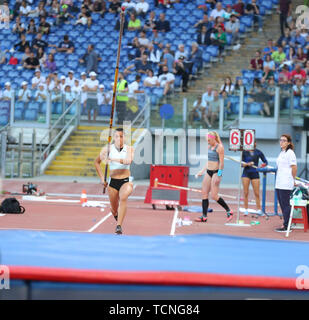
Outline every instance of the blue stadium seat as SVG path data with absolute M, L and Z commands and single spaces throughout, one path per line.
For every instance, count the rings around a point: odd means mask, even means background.
M 3 126 L 7 125 L 9 121 L 9 117 L 5 115 L 0 115 L 0 125 Z
M 32 109 L 29 109 L 25 111 L 24 119 L 28 121 L 36 121 L 37 119 L 37 115 L 38 117 L 37 111 Z

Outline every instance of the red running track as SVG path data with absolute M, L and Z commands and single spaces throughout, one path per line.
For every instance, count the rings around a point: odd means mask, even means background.
M 124 235 L 139 235 L 143 236 L 166 235 L 176 235 L 214 233 L 262 238 L 309 241 L 309 235 L 302 230 L 294 230 L 287 239 L 284 233 L 278 233 L 273 230 L 282 224 L 282 220 L 277 216 L 272 217 L 267 221 L 264 217 L 259 217 L 260 225 L 245 227 L 225 226 L 226 215 L 222 208 L 216 203 L 211 201 L 210 206 L 214 211 L 209 216 L 207 223 L 200 223 L 193 221 L 201 214 L 182 211 L 177 212 L 166 210 L 164 206 L 157 206 L 157 210 L 153 210 L 150 204 L 144 204 L 143 200 L 129 200 L 127 213 L 123 226 Z M 10 215 L 0 216 L 0 229 L 21 229 L 55 231 L 90 232 L 106 234 L 114 233 L 116 223 L 112 215 L 108 216 L 110 212 L 110 207 L 106 203 L 103 211 L 98 207 L 82 207 L 76 197 L 47 197 L 47 199 L 65 199 L 78 201 L 72 203 L 62 202 L 39 202 L 22 200 L 21 196 L 16 196 L 27 211 L 22 215 Z M 69 183 L 37 182 L 39 188 L 47 193 L 80 194 L 84 188 L 88 194 L 101 196 L 101 185 L 94 183 Z M 22 181 L 6 180 L 4 184 L 4 190 L 14 192 L 21 191 Z M 189 226 L 178 227 L 175 223 L 176 213 L 181 220 L 188 216 L 193 223 Z M 136 197 L 145 197 L 147 186 L 137 186 L 131 196 Z M 234 201 L 225 198 L 236 215 L 232 222 L 236 222 L 237 206 Z M 220 192 L 224 194 L 237 195 L 237 190 L 229 189 L 221 189 Z M 245 217 L 241 214 L 240 219 L 249 224 L 253 220 L 251 216 Z M 107 202 L 106 196 L 97 198 L 88 198 L 88 200 L 103 201 Z M 189 192 L 188 199 L 198 199 L 198 194 Z M 268 201 L 272 201 L 274 192 L 268 192 Z M 200 202 L 191 201 L 189 205 L 199 206 Z M 273 210 L 269 205 L 268 210 Z

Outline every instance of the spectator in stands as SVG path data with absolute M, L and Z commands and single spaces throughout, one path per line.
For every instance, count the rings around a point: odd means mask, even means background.
M 263 74 L 262 75 L 261 82 L 262 84 L 267 83 L 270 79 L 274 79 L 274 71 L 272 70 L 266 65 L 267 66 L 264 66 Z
M 290 83 L 291 77 L 291 72 L 290 74 L 288 65 L 284 64 L 281 71 L 279 72 L 278 79 L 278 83 L 279 85 L 284 84 Z
M 52 92 L 53 89 L 54 91 L 55 86 L 55 82 L 52 74 L 49 74 L 46 79 L 45 86 L 46 84 L 46 89 L 48 93 Z
M 35 75 L 32 79 L 31 84 L 32 82 L 32 89 L 37 89 L 39 84 L 44 84 L 46 80 L 41 74 L 41 71 L 38 69 L 35 70 Z
M 136 18 L 136 14 L 135 13 L 131 13 L 130 15 L 130 19 L 128 25 L 128 31 L 137 31 L 141 29 L 141 23 L 140 19 Z
M 69 13 L 68 9 L 68 5 L 65 4 L 60 7 L 60 11 L 58 15 L 57 16 L 56 21 L 56 25 L 58 26 L 64 23 L 66 24 L 69 23 L 69 18 L 74 19 L 74 16 Z
M 49 55 L 48 53 L 48 57 L 44 63 L 44 68 L 46 68 L 49 72 L 53 72 L 57 69 L 55 59 L 54 61 L 54 56 L 51 52 Z
M 266 92 L 270 97 L 274 97 L 275 96 L 276 86 L 275 80 L 272 76 L 268 81 L 268 83 L 266 87 Z
M 178 60 L 180 56 L 182 56 L 186 59 L 188 59 L 188 52 L 185 48 L 184 44 L 179 44 L 178 47 L 178 49 L 175 54 L 174 59 L 177 60 Z
M 66 78 L 63 74 L 60 78 L 59 86 L 61 93 L 64 93 L 66 84 Z
M 112 1 L 109 5 L 109 11 L 110 13 L 114 13 L 116 15 L 120 12 L 121 8 L 121 4 L 119 0 L 112 0 Z
M 149 9 L 149 4 L 144 0 L 140 0 L 136 5 L 135 7 L 136 13 L 139 17 L 139 15 L 142 16 L 143 19 L 145 19 Z
M 74 86 L 75 80 L 74 76 L 74 72 L 75 71 L 71 70 L 68 72 L 68 76 L 66 78 L 66 82 L 65 80 L 66 85 L 68 85 L 72 88 Z
M 244 4 L 243 0 L 238 0 L 237 3 L 232 6 L 233 10 L 235 11 L 237 16 L 239 17 L 244 15 L 245 11 L 245 2 Z
M 161 55 L 162 53 L 160 49 L 157 47 L 156 49 L 155 47 L 151 42 L 148 46 L 149 55 L 148 60 L 148 61 L 154 65 L 158 65 L 161 59 Z
M 188 90 L 188 86 L 189 74 L 186 69 L 184 62 L 185 58 L 184 56 L 180 56 L 179 58 L 174 60 L 174 67 L 173 72 L 176 76 L 177 75 L 181 76 L 182 80 L 182 91 L 185 92 Z
M 46 88 L 45 84 L 43 83 L 39 83 L 38 85 L 38 89 L 35 91 L 34 96 L 34 100 L 40 103 L 40 105 L 39 109 L 42 109 L 42 105 L 46 102 L 47 94 L 48 94 Z
M 62 43 L 61 41 L 58 47 L 57 46 L 57 51 L 69 54 L 73 53 L 75 49 L 73 42 L 70 40 L 68 35 L 64 35 Z
M 193 109 L 190 111 L 189 116 L 189 127 L 192 127 L 194 121 L 202 121 L 202 123 L 208 127 L 211 127 L 206 109 L 202 104 L 202 96 L 200 96 L 194 101 L 193 105 Z
M 263 23 L 262 17 L 260 14 L 259 6 L 257 5 L 256 0 L 251 0 L 251 3 L 248 3 L 245 8 L 245 14 L 252 16 L 253 18 L 254 23 L 258 23 L 258 27 L 260 32 L 262 31 Z
M 286 59 L 286 55 L 283 50 L 283 47 L 282 46 L 278 46 L 277 50 L 273 52 L 271 56 L 274 62 L 278 65 L 282 64 Z
M 215 9 L 217 2 L 217 0 L 205 0 L 205 3 L 209 5 L 210 5 L 210 7 L 212 10 Z
M 28 13 L 28 17 L 30 17 L 35 18 L 44 16 L 45 18 L 47 15 L 44 5 L 45 6 L 44 2 L 39 2 L 38 7 L 37 7 L 33 10 L 32 10 Z
M 75 78 L 73 86 L 71 87 L 71 91 L 74 98 L 75 99 L 80 95 L 82 90 L 81 89 L 80 83 L 79 79 L 77 79 Z
M 19 9 L 19 15 L 22 16 L 28 16 L 31 11 L 31 7 L 29 6 L 25 0 L 23 0 L 21 3 L 21 5 Z
M 286 45 L 290 45 L 291 40 L 292 38 L 290 32 L 291 31 L 287 28 L 286 28 L 283 35 L 281 35 L 277 42 L 277 45 L 280 45 L 284 47 Z
M 295 84 L 293 86 L 293 95 L 296 97 L 302 97 L 305 89 L 303 85 L 303 81 L 300 79 L 296 79 Z
M 26 105 L 25 104 L 26 108 L 28 103 L 29 103 L 32 97 L 31 92 L 28 87 L 28 85 L 27 81 L 23 81 L 21 84 L 21 88 L 18 93 L 18 101 L 21 101 L 25 103 Z
M 206 26 L 203 26 L 197 36 L 197 42 L 198 44 L 203 46 L 204 45 L 210 45 L 211 41 L 210 37 L 211 33 L 211 29 L 207 30 Z
M 156 87 L 160 86 L 160 82 L 158 81 L 158 77 L 154 75 L 154 73 L 152 69 L 148 69 L 147 72 L 147 77 L 145 78 L 143 83 L 144 87 Z
M 292 66 L 294 63 L 294 61 L 296 53 L 294 47 L 290 46 L 289 49 L 286 59 L 285 63 L 283 63 L 289 66 Z
M 44 64 L 47 58 L 47 56 L 42 47 L 39 47 L 39 48 L 36 53 L 36 57 L 39 61 L 40 65 L 40 68 L 43 68 L 44 66 Z
M 6 52 L 8 52 L 7 48 L 6 50 L 1 50 L 1 47 L 0 49 L 0 64 L 2 64 L 6 63 Z
M 29 41 L 26 40 L 26 37 L 24 33 L 20 35 L 20 42 L 19 42 L 13 46 L 15 50 L 17 47 L 19 52 L 25 52 L 25 48 L 28 47 L 30 47 L 30 45 Z
M 5 83 L 5 90 L 3 91 L 2 98 L 3 100 L 10 101 L 12 97 L 13 91 L 11 87 L 11 83 L 9 81 Z
M 160 86 L 164 88 L 164 90 L 163 95 L 166 96 L 174 87 L 175 77 L 173 73 L 171 71 L 170 73 L 167 65 L 164 65 L 162 69 L 162 73 L 158 78 L 158 80 L 160 84 Z
M 151 11 L 149 15 L 149 17 L 145 22 L 143 27 L 145 31 L 151 31 L 156 28 L 156 24 L 157 20 L 155 15 L 155 11 Z
M 66 107 L 67 108 L 71 105 L 74 100 L 74 94 L 71 89 L 71 86 L 67 84 L 65 86 L 64 92 L 64 96 Z M 95 119 L 94 120 L 95 122 Z
M 275 63 L 272 59 L 271 55 L 266 55 L 265 60 L 263 63 L 263 68 L 267 67 L 266 66 L 270 68 L 270 70 L 275 70 L 276 68 Z
M 94 13 L 98 13 L 100 14 L 103 19 L 104 17 L 104 16 L 107 10 L 106 6 L 106 2 L 103 0 L 95 0 L 92 5 L 91 9 Z
M 208 108 L 209 104 L 209 102 L 213 100 L 213 90 L 211 86 L 208 86 L 205 93 L 202 96 L 202 106 L 206 108 Z
M 211 11 L 210 16 L 210 21 L 214 21 L 217 17 L 224 17 L 224 15 L 226 12 L 223 8 L 222 4 L 221 2 L 217 2 L 216 4 L 216 8 Z
M 60 13 L 60 5 L 57 0 L 53 0 L 51 5 L 50 10 L 48 15 L 51 17 L 56 19 Z
M 98 112 L 97 93 L 99 85 L 99 82 L 96 77 L 98 75 L 93 71 L 91 71 L 89 75 L 91 77 L 87 79 L 85 84 L 84 89 L 87 93 L 87 100 L 86 104 L 87 104 L 88 117 L 89 123 L 91 120 L 91 112 L 93 109 L 93 121 L 96 121 L 96 117 Z
M 124 0 L 121 5 L 122 8 L 126 8 L 126 12 L 128 12 L 130 14 L 136 14 L 136 5 L 133 1 L 129 0 Z
M 159 30 L 153 29 L 152 31 L 152 35 L 150 41 L 151 39 L 152 43 L 158 46 L 163 45 L 163 43 L 164 37 L 157 31 Z
M 230 17 L 229 22 L 228 20 L 225 24 L 225 32 L 232 35 L 231 44 L 232 45 L 234 46 L 233 50 L 238 50 L 241 46 L 239 42 L 239 31 L 240 25 L 239 21 L 235 15 L 233 13 Z
M 211 38 L 212 40 L 212 44 L 218 46 L 219 52 L 219 59 L 222 59 L 222 54 L 227 41 L 226 37 L 226 33 L 223 30 L 221 26 L 219 26 L 218 29 L 218 31 L 213 34 L 212 34 Z
M 165 15 L 164 13 L 160 13 L 159 18 L 159 19 L 156 24 L 156 30 L 158 30 L 160 32 L 169 32 L 170 30 L 170 25 L 169 21 L 165 20 Z
M 214 126 L 215 123 L 219 117 L 220 107 L 220 101 L 219 92 L 216 90 L 214 90 L 213 95 L 213 100 L 209 102 L 208 115 L 208 116 L 210 120 L 210 128 Z
M 231 77 L 227 76 L 225 80 L 223 85 L 222 85 L 220 89 L 220 93 L 218 94 L 222 95 L 224 91 L 225 93 L 226 91 L 227 95 L 232 95 L 234 91 L 234 86 L 232 82 Z
M 151 42 L 148 38 L 147 40 L 146 33 L 143 29 L 139 34 L 138 41 L 141 46 L 143 46 L 147 47 L 150 43 Z
M 212 23 L 210 22 L 207 14 L 204 14 L 203 17 L 203 19 L 199 20 L 194 26 L 194 28 L 197 28 L 197 31 L 200 32 L 201 32 L 202 28 L 205 27 L 206 27 L 206 30 L 211 29 L 212 25 Z
M 241 78 L 237 78 L 235 83 L 233 95 L 236 96 L 240 96 L 241 88 L 242 86 L 244 89 L 244 93 L 245 97 L 247 95 L 247 91 L 245 86 L 243 84 L 243 80 Z
M 15 22 L 14 26 L 13 24 L 12 32 L 15 33 L 19 34 L 19 35 L 23 33 L 25 31 L 25 27 L 24 23 L 21 22 L 20 16 L 17 16 Z
M 294 84 L 298 78 L 299 79 L 304 83 L 306 79 L 306 73 L 302 68 L 302 64 L 298 63 L 299 64 L 296 64 L 295 68 L 291 73 L 291 79 Z
M 94 71 L 97 75 L 98 71 L 98 63 L 100 59 L 100 58 L 94 49 L 94 45 L 93 44 L 89 44 L 87 50 L 87 51 L 79 61 L 82 64 L 86 66 L 86 71 L 88 75 L 91 71 Z
M 261 116 L 271 116 L 271 114 L 269 104 L 269 97 L 265 89 L 262 87 L 260 79 L 256 78 L 253 81 L 253 85 L 249 93 L 251 97 L 248 100 L 248 102 L 255 102 L 262 103 L 263 107 L 259 112 Z
M 90 28 L 92 23 L 91 12 L 88 10 L 87 10 L 85 6 L 82 6 L 81 8 L 81 12 L 78 14 L 77 19 L 75 23 L 75 25 L 81 24 L 82 25 L 87 25 L 89 29 Z
M 308 75 L 309 77 L 309 60 L 307 60 L 305 66 L 304 70 L 306 73 L 307 79 L 309 79 Z
M 44 35 L 49 35 L 51 26 L 47 21 L 46 23 L 46 19 L 45 17 L 41 17 L 40 20 L 39 29 L 38 27 L 38 32 L 43 34 Z
M 202 50 L 196 42 L 192 42 L 191 47 L 191 51 L 188 58 L 185 62 L 186 69 L 188 70 L 189 74 L 193 75 L 192 78 L 196 79 L 195 75 L 203 68 L 203 52 Z
M 215 20 L 213 25 L 213 29 L 212 27 L 211 32 L 213 33 L 217 32 L 219 27 L 220 27 L 224 30 L 222 31 L 225 31 L 224 18 L 218 16 Z
M 35 55 L 36 54 L 32 51 L 31 50 L 30 57 L 26 59 L 25 60 L 23 66 L 24 68 L 29 69 L 35 70 L 36 69 L 40 68 L 40 64 L 39 61 Z
M 288 17 L 290 17 L 292 13 L 292 1 L 290 0 L 280 0 L 279 2 L 279 6 L 278 10 L 280 14 L 280 27 L 281 35 L 284 35 L 284 29 L 289 27 L 288 26 L 287 21 Z
M 159 65 L 160 66 L 159 73 L 160 73 L 164 66 L 167 66 L 168 70 L 168 71 L 172 73 L 173 71 L 174 60 L 174 56 L 170 53 L 170 50 L 168 46 L 166 46 L 163 51 L 163 55 L 162 60 Z
M 304 67 L 307 60 L 307 54 L 305 54 L 302 47 L 298 47 L 296 51 L 296 54 L 294 58 L 294 64 L 300 63 L 298 64 L 300 64 Z
M 131 72 L 130 70 L 135 67 L 135 71 L 142 74 L 146 74 L 148 69 L 152 68 L 151 67 L 151 65 L 148 61 L 148 57 L 147 53 L 143 53 L 141 59 L 136 59 L 134 64 L 133 64 L 129 66 L 125 69 L 124 73 L 127 74 Z
M 107 97 L 105 91 L 104 93 L 105 88 L 103 84 L 100 84 L 99 86 L 99 90 L 97 94 L 98 104 L 98 106 L 109 104 L 107 102 Z
M 294 34 L 292 30 L 291 34 L 291 38 L 290 45 L 295 47 L 296 49 L 299 45 L 300 46 L 304 47 L 306 43 L 306 42 L 305 38 L 301 35 L 301 31 L 300 29 L 296 29 Z
M 231 16 L 231 15 L 235 15 L 235 17 L 237 17 L 237 13 L 233 10 L 231 5 L 227 5 L 226 8 L 226 10 L 222 18 L 224 18 L 225 21 L 229 21 Z
M 30 23 L 28 24 L 26 33 L 29 34 L 35 34 L 33 35 L 37 34 L 37 27 L 36 27 L 34 19 L 32 19 L 28 22 Z
M 252 59 L 251 59 L 249 67 L 250 70 L 262 70 L 263 68 L 263 59 L 261 58 L 261 54 L 260 50 L 257 50 L 255 54 L 255 57 Z
M 36 52 L 41 48 L 42 48 L 44 52 L 45 50 L 49 45 L 46 41 L 42 40 L 42 35 L 43 34 L 39 33 L 35 36 L 37 37 L 32 41 L 32 51 L 36 51 Z

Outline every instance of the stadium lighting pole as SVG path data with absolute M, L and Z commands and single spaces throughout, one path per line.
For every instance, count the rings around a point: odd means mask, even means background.
M 111 140 L 112 138 L 112 133 L 114 114 L 116 103 L 116 95 L 118 79 L 119 67 L 121 44 L 124 26 L 125 14 L 125 7 L 123 7 L 122 6 L 120 16 L 121 14 L 120 29 L 118 44 L 117 55 L 115 72 L 113 90 L 112 105 L 110 117 L 109 129 L 108 144 L 107 155 L 107 159 L 108 159 L 110 151 Z M 105 193 L 107 184 L 106 185 L 108 168 L 108 164 L 106 161 L 105 165 L 105 169 L 104 180 L 105 183 L 103 187 L 103 194 Z

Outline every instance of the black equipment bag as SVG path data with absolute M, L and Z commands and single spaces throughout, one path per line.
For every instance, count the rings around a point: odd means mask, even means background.
M 22 205 L 21 207 L 19 201 L 15 198 L 6 198 L 1 204 L 0 208 L 0 212 L 2 213 L 6 213 L 23 214 L 25 211 L 25 209 Z

